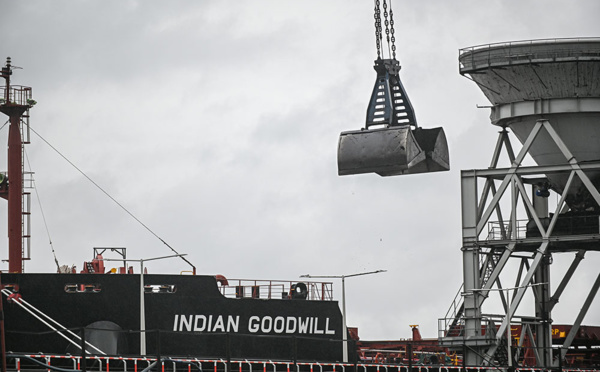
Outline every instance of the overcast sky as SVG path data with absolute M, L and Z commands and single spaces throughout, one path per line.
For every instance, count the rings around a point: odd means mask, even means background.
M 376 57 L 372 0 L 172 1 L 18 1 L 0 0 L 0 61 L 12 56 L 15 84 L 32 86 L 37 105 L 31 111 L 31 127 L 169 244 L 196 265 L 199 273 L 226 277 L 295 280 L 300 274 L 334 275 L 386 269 L 387 273 L 347 279 L 348 326 L 357 326 L 363 339 L 393 339 L 410 337 L 409 324 L 419 324 L 424 337 L 437 337 L 437 319 L 444 316 L 462 281 L 459 170 L 488 167 L 498 130 L 488 122 L 489 110 L 475 107 L 489 104 L 476 85 L 458 74 L 458 49 L 474 45 L 528 39 L 600 36 L 598 0 L 485 0 L 393 1 L 400 75 L 422 127 L 443 126 L 449 142 L 451 172 L 384 178 L 374 175 L 338 177 L 336 155 L 339 132 L 361 128 L 376 75 L 371 65 Z M 127 247 L 129 259 L 170 255 L 171 251 L 99 191 L 33 133 L 27 151 L 58 262 L 81 267 L 84 260 L 92 259 L 92 247 Z M 591 253 L 581 266 L 569 292 L 553 312 L 555 322 L 572 323 L 585 294 L 597 274 L 599 261 Z M 33 201 L 32 260 L 26 263 L 26 272 L 52 272 L 56 269 L 37 198 Z M 189 270 L 179 259 L 149 264 L 151 274 Z M 596 300 L 585 323 L 600 325 L 600 304 Z M 335 298 L 341 298 L 340 285 L 335 282 Z M 6 142 L 7 129 L 2 129 L 0 141 Z M 0 233 L 6 237 L 6 223 L 1 223 Z M 0 203 L 1 213 L 4 217 L 7 203 Z M 0 151 L 1 165 L 7 156 Z

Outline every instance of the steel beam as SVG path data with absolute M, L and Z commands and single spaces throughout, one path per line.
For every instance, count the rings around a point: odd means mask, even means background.
M 584 318 L 588 311 L 590 306 L 594 299 L 600 286 L 600 273 L 596 279 L 581 309 L 569 333 L 566 338 L 564 343 L 561 348 L 561 360 L 565 356 L 567 351 L 575 337 Z

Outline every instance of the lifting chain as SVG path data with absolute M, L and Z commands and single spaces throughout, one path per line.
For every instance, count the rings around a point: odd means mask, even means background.
M 381 58 L 381 37 L 382 39 L 381 30 L 381 17 L 380 4 L 380 0 L 375 0 L 375 6 L 374 10 L 375 12 L 374 16 L 375 22 L 376 47 L 377 49 L 377 59 Z
M 391 4 L 391 0 L 390 1 L 390 24 L 391 40 L 392 58 L 396 60 L 396 54 L 395 37 L 395 33 L 393 16 L 393 12 Z
M 383 11 L 385 29 L 386 39 L 388 46 L 388 54 L 392 56 L 393 59 L 396 59 L 395 32 L 393 16 L 393 12 L 391 6 L 391 0 L 389 0 L 389 14 L 388 11 L 388 7 L 387 0 L 382 0 L 384 12 Z M 374 14 L 375 24 L 375 29 L 377 53 L 378 58 L 382 57 L 381 47 L 382 37 L 381 6 L 380 0 L 375 0 Z

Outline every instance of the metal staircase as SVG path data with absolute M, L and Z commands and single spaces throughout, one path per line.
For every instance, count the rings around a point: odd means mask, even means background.
M 440 327 L 439 332 L 440 337 L 463 337 L 463 319 L 464 305 L 463 296 L 464 286 L 461 285 L 444 318 L 443 327 Z M 480 278 L 482 288 L 486 285 L 498 263 L 502 254 L 499 249 L 491 249 L 486 258 L 480 265 Z M 440 322 L 440 326 L 442 326 L 442 322 Z

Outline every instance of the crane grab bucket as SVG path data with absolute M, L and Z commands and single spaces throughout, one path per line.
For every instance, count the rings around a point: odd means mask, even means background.
M 450 170 L 447 140 L 443 128 L 439 127 L 430 129 L 419 128 L 416 123 L 416 116 L 399 77 L 400 64 L 396 59 L 377 59 L 374 67 L 377 72 L 377 78 L 367 111 L 366 128 L 359 130 L 342 132 L 338 143 L 338 175 L 348 175 L 366 173 L 375 173 L 384 176 L 424 173 Z
M 379 129 L 341 132 L 338 148 L 338 175 L 348 175 L 366 173 L 376 173 L 382 176 L 388 176 L 434 172 L 449 170 L 449 154 L 445 134 L 442 127 L 427 129 L 419 128 L 415 130 L 408 126 L 383 128 Z

